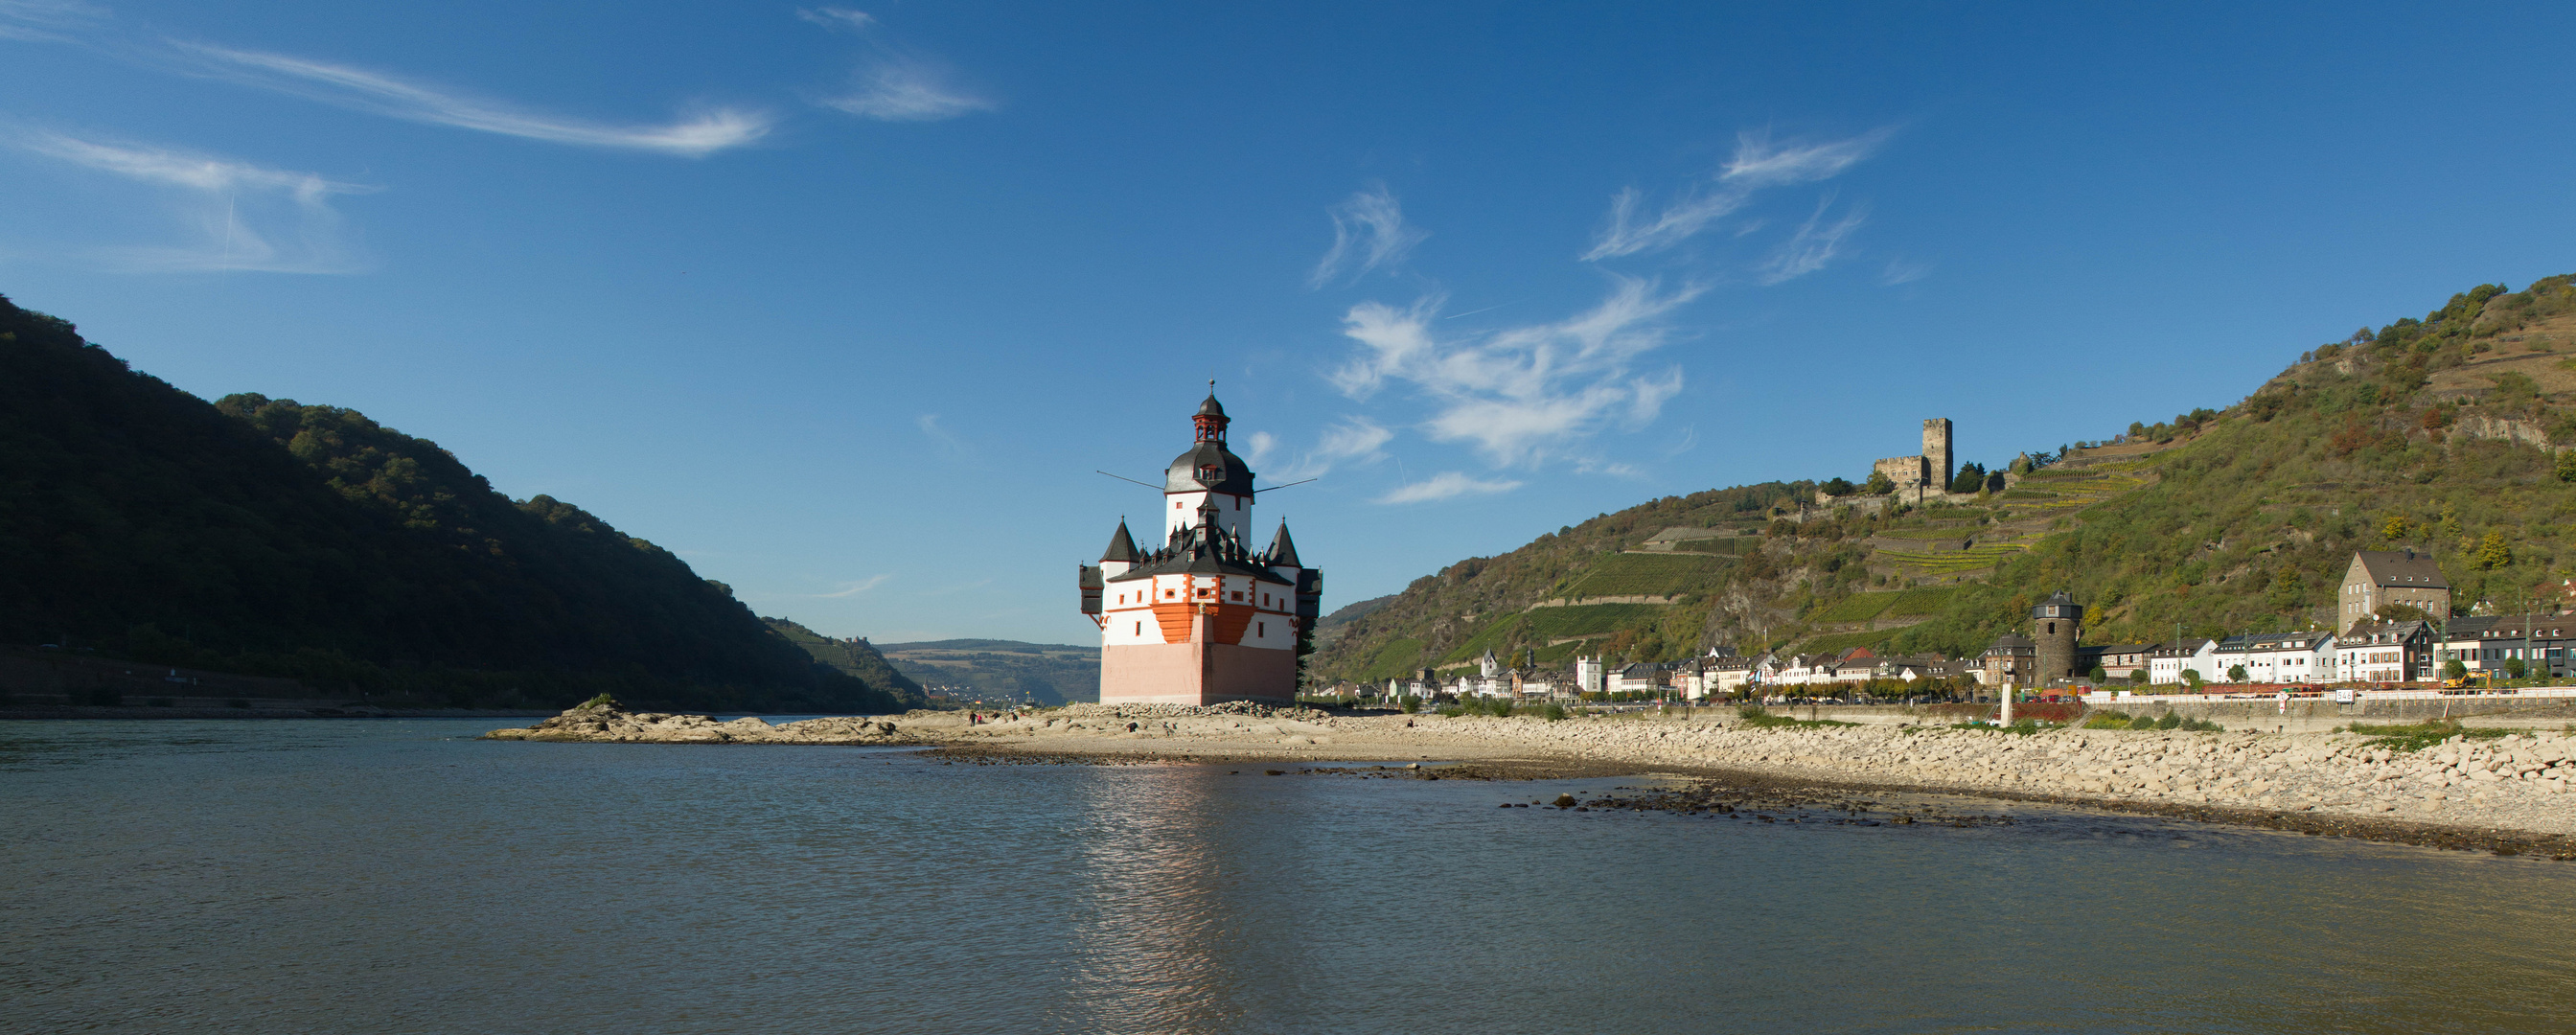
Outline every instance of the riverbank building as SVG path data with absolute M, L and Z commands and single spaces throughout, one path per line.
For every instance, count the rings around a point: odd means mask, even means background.
M 1123 517 L 1098 564 L 1079 566 L 1082 608 L 1102 632 L 1101 702 L 1210 704 L 1236 700 L 1292 704 L 1298 689 L 1300 657 L 1312 651 L 1313 628 L 1320 615 L 1322 573 L 1302 563 L 1284 519 L 1264 549 L 1250 547 L 1255 473 L 1226 446 L 1228 418 L 1212 390 L 1193 417 L 1193 444 L 1168 465 L 1161 502 L 1166 534 L 1153 548 L 1140 548 Z

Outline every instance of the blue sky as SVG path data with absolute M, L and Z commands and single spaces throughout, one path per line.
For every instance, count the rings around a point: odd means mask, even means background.
M 1266 11 L 1203 5 L 172 4 L 0 1 L 0 293 L 69 319 L 140 368 L 209 399 L 238 390 L 350 407 L 447 447 L 513 497 L 552 493 L 674 550 L 762 612 L 881 642 L 967 635 L 1084 643 L 1072 569 L 1097 555 L 1121 513 L 1151 523 L 1153 494 L 1092 471 L 1150 479 L 1187 442 L 1187 418 L 1212 376 L 1235 418 L 1235 443 L 1267 480 L 1321 479 L 1263 499 L 1327 575 L 1328 607 L 1394 590 L 1449 563 L 1657 496 L 1776 478 L 1863 476 L 1873 458 L 1911 453 L 1922 417 L 1955 419 L 1962 458 L 1989 462 L 2239 398 L 2307 347 L 2438 305 L 2457 289 L 2576 271 L 2575 13 L 2562 5 L 2468 9 L 2314 5 L 1309 5 Z

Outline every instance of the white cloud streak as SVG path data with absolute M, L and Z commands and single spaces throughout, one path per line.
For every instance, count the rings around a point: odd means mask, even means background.
M 1413 247 L 1429 236 L 1427 232 L 1406 224 L 1399 203 L 1383 184 L 1374 184 L 1327 210 L 1334 229 L 1334 242 L 1309 276 L 1309 288 L 1319 288 L 1339 278 L 1346 269 L 1358 275 L 1400 263 Z
M 334 274 L 358 272 L 367 266 L 345 244 L 341 218 L 329 202 L 334 195 L 369 193 L 378 188 L 332 181 L 317 174 L 278 170 L 180 150 L 87 140 L 56 132 L 9 130 L 0 139 L 17 149 L 175 193 L 181 220 L 198 239 L 191 245 L 114 248 L 102 252 L 113 264 L 131 270 L 249 271 Z
M 864 32 L 875 25 L 878 20 L 866 13 L 844 8 L 822 7 L 818 8 L 799 8 L 796 13 L 799 19 L 835 31 Z
M 1402 310 L 1373 301 L 1349 309 L 1343 333 L 1361 346 L 1356 355 L 1328 376 L 1349 398 L 1367 399 L 1391 383 L 1404 383 L 1430 400 L 1435 410 L 1422 428 L 1433 440 L 1470 443 L 1498 466 L 1534 464 L 1609 426 L 1643 426 L 1683 385 L 1678 367 L 1641 375 L 1631 370 L 1638 356 L 1663 344 L 1671 332 L 1662 318 L 1703 291 L 1695 285 L 1663 292 L 1654 281 L 1620 277 L 1608 298 L 1591 310 L 1562 321 L 1445 338 L 1433 332 L 1442 298 L 1429 296 Z
M 1614 195 L 1608 223 L 1582 258 L 1593 261 L 1668 248 L 1701 233 L 1744 207 L 1762 189 L 1828 180 L 1868 157 L 1884 144 L 1891 131 L 1883 129 L 1844 140 L 1776 146 L 1764 134 L 1740 134 L 1734 155 L 1708 183 L 1700 185 L 1678 200 L 1649 215 L 1642 194 L 1631 187 Z
M 1363 417 L 1346 415 L 1324 430 L 1316 447 L 1299 455 L 1294 462 L 1268 476 L 1275 482 L 1288 482 L 1320 477 L 1345 464 L 1373 464 L 1386 458 L 1383 448 L 1395 436 L 1393 431 Z M 1255 435 L 1256 445 L 1265 448 L 1276 443 L 1266 432 Z
M 1833 198 L 1829 193 L 1788 242 L 1784 243 L 1763 265 L 1758 280 L 1763 285 L 1776 285 L 1822 268 L 1839 253 L 1843 239 L 1864 223 L 1867 215 L 1867 206 L 1855 206 L 1840 219 L 1830 224 L 1822 222 Z
M 843 588 L 833 592 L 807 595 L 816 599 L 832 599 L 845 598 L 866 592 L 892 578 L 890 573 L 876 575 L 864 580 L 844 584 Z
M 896 51 L 877 38 L 880 23 L 874 16 L 856 10 L 826 7 L 797 10 L 798 18 L 836 32 L 846 32 L 866 38 L 878 54 L 852 71 L 850 86 L 844 91 L 813 99 L 818 105 L 862 118 L 893 122 L 924 122 L 941 121 L 999 108 L 994 101 L 953 84 L 955 77 L 942 63 Z
M 206 73 L 315 100 L 400 119 L 570 145 L 655 152 L 695 158 L 749 144 L 767 135 L 773 121 L 766 113 L 719 107 L 689 111 L 665 125 L 622 126 L 519 110 L 507 104 L 437 89 L 377 72 L 303 58 L 171 40 L 170 44 Z
M 1425 481 L 1406 484 L 1378 498 L 1375 502 L 1383 504 L 1407 504 L 1438 501 L 1470 495 L 1491 495 L 1516 489 L 1523 483 L 1512 480 L 1483 480 L 1455 471 L 1441 473 Z
M 951 456 L 962 456 L 972 452 L 972 447 L 952 432 L 941 425 L 937 414 L 923 414 L 916 419 L 916 426 Z
M 936 65 L 917 59 L 886 58 L 872 62 L 854 72 L 850 91 L 820 99 L 821 105 L 859 117 L 894 122 L 922 122 L 939 121 L 998 108 L 994 102 L 950 85 L 948 75 Z
M 1890 286 L 1902 285 L 1922 279 L 1931 273 L 1932 267 L 1930 263 L 1898 259 L 1889 261 L 1880 278 L 1882 284 Z
M 105 8 L 78 0 L 0 0 L 0 38 L 50 42 L 65 42 L 72 38 L 65 33 L 88 28 L 107 19 L 110 14 Z

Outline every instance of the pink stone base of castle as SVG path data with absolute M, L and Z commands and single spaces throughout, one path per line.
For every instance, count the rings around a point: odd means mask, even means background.
M 1153 703 L 1199 705 L 1241 700 L 1292 705 L 1298 681 L 1294 651 L 1216 643 L 1186 643 L 1108 646 L 1102 651 L 1101 703 Z

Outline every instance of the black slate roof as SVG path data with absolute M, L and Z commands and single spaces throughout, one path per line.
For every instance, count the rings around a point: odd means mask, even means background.
M 1101 560 L 1105 562 L 1115 561 L 1133 563 L 1138 559 L 1139 553 L 1126 523 L 1122 518 Z
M 1266 553 L 1268 564 L 1304 568 L 1298 556 L 1287 525 L 1284 518 L 1279 525 L 1272 543 Z
M 1245 462 L 1235 455 L 1222 442 L 1200 442 L 1174 459 L 1167 469 L 1166 492 L 1191 492 L 1206 491 L 1245 496 L 1252 496 L 1254 474 Z
M 1216 512 L 1213 506 L 1200 507 L 1200 524 L 1176 532 L 1165 547 L 1143 555 L 1137 566 L 1106 581 L 1142 580 L 1165 574 L 1197 574 L 1247 576 L 1256 580 L 1294 587 L 1295 583 L 1274 573 L 1250 549 L 1216 522 Z

